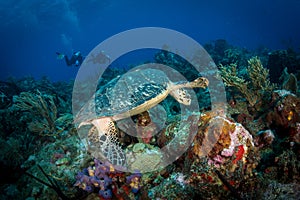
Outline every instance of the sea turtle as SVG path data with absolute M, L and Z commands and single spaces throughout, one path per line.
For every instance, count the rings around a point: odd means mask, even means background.
M 208 81 L 205 77 L 200 77 L 191 82 L 172 82 L 163 71 L 152 68 L 132 70 L 121 76 L 118 76 L 96 91 L 95 95 L 91 99 L 80 111 L 75 118 L 79 128 L 88 126 L 88 130 L 84 129 L 85 134 L 86 144 L 93 156 L 101 160 L 106 160 L 115 165 L 124 166 L 126 160 L 124 152 L 118 142 L 117 132 L 114 122 L 123 119 L 133 116 L 148 110 L 164 100 L 170 93 L 178 102 L 189 106 L 191 102 L 190 94 L 182 88 L 190 88 L 197 87 L 206 88 L 208 85 Z

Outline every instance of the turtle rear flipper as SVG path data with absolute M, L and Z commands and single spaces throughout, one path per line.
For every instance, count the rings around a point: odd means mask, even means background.
M 104 155 L 111 164 L 119 166 L 123 166 L 125 165 L 126 157 L 124 151 L 119 144 L 118 139 L 118 133 L 114 123 L 111 118 L 107 117 L 108 118 L 102 118 L 93 120 L 92 123 L 96 128 L 98 133 L 97 136 L 97 141 L 98 145 L 94 145 L 99 147 L 99 149 L 94 149 L 102 152 L 101 157 Z M 91 138 L 90 141 L 96 141 Z

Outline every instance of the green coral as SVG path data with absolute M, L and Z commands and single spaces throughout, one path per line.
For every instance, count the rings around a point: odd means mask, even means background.
M 239 76 L 237 66 L 236 64 L 231 64 L 228 66 L 223 66 L 221 65 L 220 69 L 220 73 L 225 85 L 230 87 L 234 87 L 238 89 L 244 96 L 250 105 L 254 106 L 263 99 L 264 95 L 272 91 L 275 87 L 275 85 L 271 83 L 268 77 L 269 75 L 269 70 L 263 67 L 262 63 L 258 57 L 254 57 L 248 60 L 249 67 L 248 65 L 247 70 L 248 77 L 243 77 Z
M 259 95 L 259 94 L 261 91 L 270 92 L 275 88 L 275 85 L 271 83 L 268 77 L 269 77 L 269 70 L 263 67 L 263 66 L 259 58 L 258 57 L 254 57 L 248 60 L 249 67 L 248 65 L 247 71 L 251 80 L 252 87 L 253 89 L 251 90 L 257 90 L 259 91 L 256 95 L 260 96 Z

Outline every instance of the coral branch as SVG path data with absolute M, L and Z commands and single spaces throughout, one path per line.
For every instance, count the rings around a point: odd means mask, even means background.
M 255 106 L 258 102 L 262 101 L 265 94 L 271 92 L 275 87 L 275 85 L 271 83 L 268 77 L 269 75 L 269 70 L 263 67 L 259 58 L 258 57 L 254 57 L 247 61 L 249 65 L 247 69 L 247 73 L 250 80 L 246 81 L 244 77 L 239 77 L 237 68 L 237 64 L 231 64 L 228 66 L 223 66 L 221 65 L 220 69 L 221 73 L 220 73 L 225 85 L 230 87 L 234 87 L 238 89 L 244 96 L 248 102 L 251 106 Z

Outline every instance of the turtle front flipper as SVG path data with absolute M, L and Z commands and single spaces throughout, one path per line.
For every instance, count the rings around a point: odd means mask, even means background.
M 105 118 L 96 119 L 91 122 L 95 127 L 97 129 L 97 133 L 95 133 L 95 129 L 93 135 L 89 135 L 89 142 L 92 147 L 94 147 L 89 150 L 95 151 L 99 151 L 97 152 L 92 152 L 92 155 L 96 156 L 96 159 L 98 156 L 100 160 L 103 161 L 103 156 L 112 164 L 114 165 L 123 166 L 125 165 L 126 158 L 125 154 L 118 141 L 118 133 L 114 123 L 111 118 L 107 117 Z
M 190 95 L 185 89 L 181 88 L 178 88 L 170 91 L 170 95 L 174 97 L 179 103 L 186 105 L 190 105 L 191 101 L 191 97 Z
M 169 85 L 169 89 L 171 97 L 172 96 L 180 103 L 186 105 L 190 105 L 191 103 L 191 98 L 190 94 L 183 88 L 205 88 L 208 86 L 209 82 L 207 78 L 203 77 L 200 77 L 191 82 L 180 82 L 174 83 L 170 82 Z

